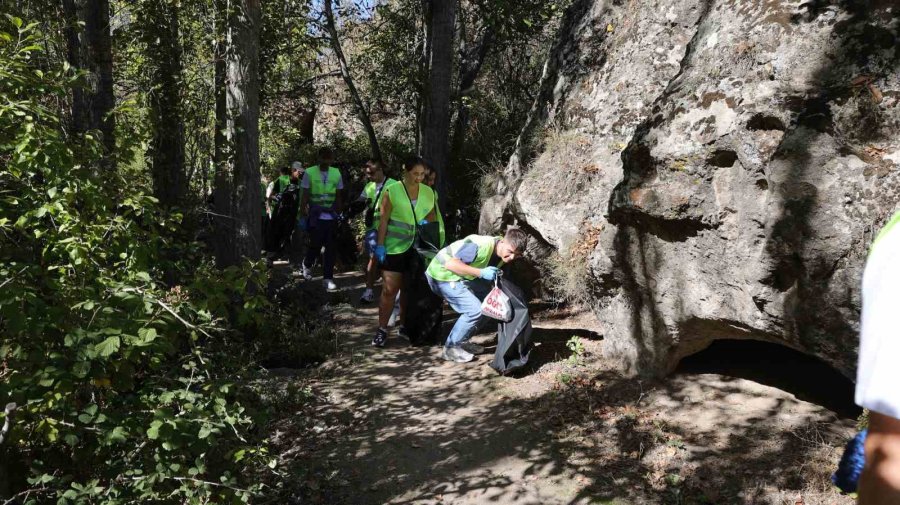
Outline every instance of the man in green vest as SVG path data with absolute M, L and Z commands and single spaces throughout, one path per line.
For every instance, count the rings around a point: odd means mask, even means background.
M 471 235 L 442 249 L 431 262 L 426 273 L 429 284 L 434 293 L 445 298 L 453 310 L 460 314 L 449 335 L 443 353 L 444 360 L 461 363 L 472 361 L 474 355 L 483 352 L 483 346 L 468 342 L 484 319 L 481 313 L 481 303 L 490 290 L 502 266 L 522 256 L 527 242 L 527 235 L 519 229 L 510 228 L 503 237 Z
M 340 171 L 332 166 L 334 159 L 333 153 L 328 147 L 319 150 L 319 164 L 308 168 L 305 172 L 301 183 L 302 193 L 300 208 L 300 228 L 308 230 L 310 237 L 310 246 L 302 265 L 302 274 L 307 280 L 312 278 L 311 270 L 323 247 L 323 284 L 328 291 L 336 290 L 336 286 L 333 281 L 335 250 L 335 241 L 339 216 L 342 209 L 341 191 L 344 187 Z
M 383 162 L 370 160 L 365 164 L 364 173 L 368 181 L 357 201 L 366 202 L 366 209 L 364 219 L 366 227 L 366 232 L 364 238 L 364 245 L 369 258 L 366 270 L 366 288 L 360 299 L 361 302 L 370 303 L 374 301 L 374 285 L 379 272 L 378 264 L 375 257 L 375 250 L 377 246 L 377 227 L 380 222 L 380 210 L 381 196 L 385 188 L 398 181 L 385 176 Z

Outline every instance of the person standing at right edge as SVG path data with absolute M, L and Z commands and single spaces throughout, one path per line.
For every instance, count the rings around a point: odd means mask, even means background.
M 900 212 L 897 212 L 876 238 L 870 250 L 863 277 L 862 296 L 861 338 L 856 387 L 856 403 L 870 411 L 868 433 L 864 443 L 865 465 L 859 484 L 859 505 L 900 504 L 900 365 L 900 269 Z
M 383 284 L 379 304 L 379 326 L 371 344 L 383 348 L 388 335 L 387 327 L 397 293 L 400 292 L 400 307 L 399 324 L 404 323 L 407 301 L 405 295 L 401 290 L 404 283 L 404 277 L 418 259 L 414 244 L 417 225 L 432 222 L 439 222 L 440 218 L 435 192 L 423 183 L 427 165 L 421 158 L 415 157 L 405 162 L 402 182 L 386 186 L 381 197 L 381 211 L 375 255 L 382 267 Z
M 326 147 L 319 150 L 319 164 L 308 168 L 303 175 L 301 186 L 303 193 L 300 206 L 300 228 L 307 230 L 310 238 L 310 246 L 302 265 L 302 276 L 308 280 L 312 277 L 311 270 L 323 247 L 323 283 L 325 288 L 330 291 L 337 288 L 333 281 L 337 222 L 342 206 L 340 190 L 344 189 L 340 171 L 332 165 L 334 158 L 332 151 Z

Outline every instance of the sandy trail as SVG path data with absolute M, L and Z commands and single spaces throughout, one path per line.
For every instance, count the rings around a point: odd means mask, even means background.
M 661 383 L 621 378 L 597 357 L 603 339 L 583 329 L 592 325 L 589 314 L 560 314 L 535 320 L 534 368 L 522 378 L 499 377 L 487 364 L 493 350 L 494 335 L 483 334 L 474 339 L 490 351 L 469 365 L 442 361 L 439 347 L 412 348 L 393 333 L 382 350 L 369 346 L 378 312 L 374 305 L 358 305 L 363 279 L 358 275 L 339 276 L 340 297 L 352 301 L 336 314 L 343 357 L 332 361 L 312 384 L 322 400 L 315 409 L 318 435 L 308 439 L 293 453 L 316 477 L 312 502 L 342 504 L 452 504 L 730 503 L 801 503 L 853 503 L 837 494 L 824 482 L 839 454 L 838 445 L 851 431 L 852 422 L 784 391 L 750 381 L 712 374 L 678 376 Z M 581 364 L 569 363 L 565 343 L 573 334 L 582 336 L 586 356 Z

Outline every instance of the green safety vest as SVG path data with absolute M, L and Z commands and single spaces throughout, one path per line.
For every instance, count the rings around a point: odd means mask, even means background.
M 282 175 L 277 178 L 274 189 L 275 194 L 279 194 L 286 190 L 289 185 L 291 180 L 290 175 Z
M 306 170 L 310 183 L 310 201 L 311 205 L 319 206 L 325 208 L 331 208 L 335 203 L 337 192 L 337 185 L 341 177 L 340 172 L 337 168 L 329 166 L 326 181 L 322 182 L 321 172 L 319 166 L 312 166 Z
M 427 274 L 435 280 L 447 282 L 476 279 L 474 276 L 461 276 L 452 272 L 445 267 L 446 262 L 455 257 L 464 245 L 474 243 L 478 248 L 475 258 L 469 266 L 480 269 L 487 267 L 495 250 L 496 245 L 502 237 L 475 235 L 470 235 L 465 238 L 457 241 L 439 251 L 428 267 Z M 502 259 L 497 266 L 501 268 L 503 264 Z
M 377 229 L 380 222 L 381 210 L 381 196 L 388 187 L 390 185 L 398 181 L 391 178 L 386 178 L 383 183 L 381 192 L 378 191 L 377 184 L 373 181 L 370 182 L 365 186 L 364 191 L 367 197 L 369 203 L 369 207 L 373 210 L 373 224 L 367 228 L 367 231 Z
M 434 191 L 426 185 L 419 183 L 419 193 L 415 208 L 414 216 L 412 206 L 406 192 L 404 183 L 398 182 L 385 187 L 384 192 L 388 193 L 392 206 L 384 244 L 387 254 L 400 254 L 406 252 L 414 243 L 417 222 L 416 218 L 423 219 L 435 209 L 436 219 L 440 224 L 440 241 L 444 243 L 444 226 Z

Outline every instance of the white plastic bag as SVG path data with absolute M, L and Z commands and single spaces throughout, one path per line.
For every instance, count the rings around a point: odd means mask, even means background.
M 486 316 L 505 322 L 509 321 L 512 315 L 512 311 L 509 298 L 499 287 L 495 281 L 495 286 L 485 298 L 482 303 L 481 308 L 481 313 Z

